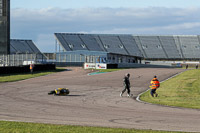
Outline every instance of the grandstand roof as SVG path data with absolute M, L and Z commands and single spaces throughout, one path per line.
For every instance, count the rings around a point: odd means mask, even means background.
M 10 53 L 13 54 L 17 54 L 15 53 L 20 54 L 34 54 L 41 53 L 40 51 L 32 41 L 33 40 L 23 40 L 15 39 L 11 39 L 10 42 Z

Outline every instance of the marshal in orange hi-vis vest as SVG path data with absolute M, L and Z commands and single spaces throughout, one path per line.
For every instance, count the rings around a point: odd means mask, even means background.
M 30 66 L 30 70 L 32 70 L 34 68 L 34 64 L 31 63 Z
M 156 89 L 160 87 L 160 83 L 157 78 L 153 78 L 151 81 L 151 89 Z

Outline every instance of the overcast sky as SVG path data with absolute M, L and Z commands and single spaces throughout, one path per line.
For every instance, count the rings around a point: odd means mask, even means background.
M 40 2 L 35 0 L 11 0 L 11 39 L 31 39 L 42 52 L 55 52 L 55 42 L 54 33 L 66 32 L 68 33 L 113 34 L 122 34 L 145 35 L 200 35 L 200 0 L 72 0 L 40 0 Z

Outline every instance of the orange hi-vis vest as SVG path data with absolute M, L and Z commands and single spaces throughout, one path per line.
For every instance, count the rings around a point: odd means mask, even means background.
M 151 87 L 152 89 L 156 89 L 160 87 L 160 83 L 157 78 L 153 78 L 151 81 Z
M 33 64 L 30 64 L 30 70 L 34 69 L 33 68 Z

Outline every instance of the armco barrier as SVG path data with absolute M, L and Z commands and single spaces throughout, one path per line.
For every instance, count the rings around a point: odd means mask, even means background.
M 172 66 L 166 65 L 162 65 L 148 64 L 142 64 L 132 63 L 134 64 L 126 63 L 120 63 L 119 65 L 118 63 L 118 68 L 178 68 L 178 66 Z
M 21 66 L 10 66 L 0 67 L 0 75 L 5 74 L 21 73 L 26 73 L 30 72 L 30 66 L 28 65 L 25 65 Z M 44 71 L 51 70 L 55 70 L 56 68 L 55 64 L 35 64 L 34 67 L 33 71 Z

